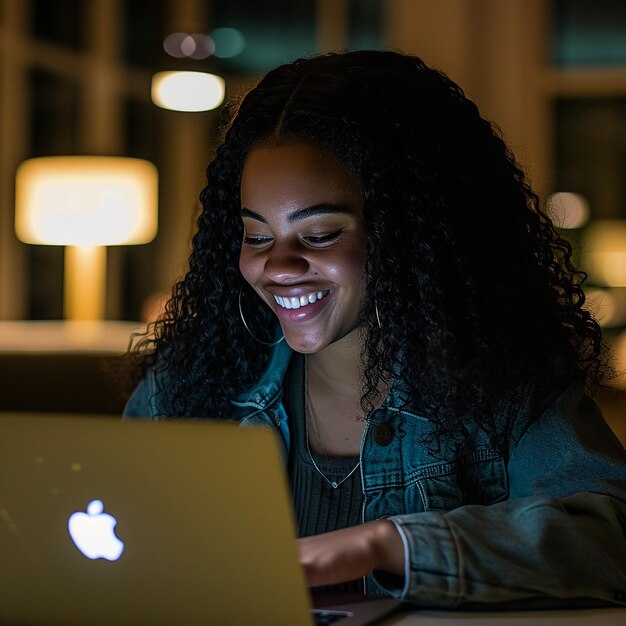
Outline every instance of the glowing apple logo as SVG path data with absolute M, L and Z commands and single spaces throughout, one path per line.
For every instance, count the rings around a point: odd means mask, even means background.
M 68 520 L 69 533 L 74 543 L 81 552 L 90 559 L 102 558 L 111 561 L 119 559 L 124 549 L 124 544 L 115 534 L 114 529 L 117 523 L 116 518 L 109 514 L 103 512 L 104 506 L 101 500 L 92 500 L 86 508 L 87 514 L 81 511 L 73 513 Z

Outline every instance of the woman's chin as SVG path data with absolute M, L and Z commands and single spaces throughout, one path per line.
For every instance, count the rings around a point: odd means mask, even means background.
M 296 341 L 292 342 L 287 338 L 285 338 L 286 343 L 296 352 L 303 354 L 313 354 L 319 352 L 322 348 L 322 347 Z
M 300 334 L 287 331 L 286 333 L 283 328 L 286 343 L 296 352 L 304 354 L 313 354 L 318 352 L 328 345 L 328 341 L 319 337 L 307 337 Z

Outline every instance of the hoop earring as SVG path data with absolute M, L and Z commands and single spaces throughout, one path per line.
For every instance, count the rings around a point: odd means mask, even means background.
M 276 345 L 285 339 L 284 335 L 277 341 L 270 343 L 263 341 L 259 339 L 253 334 L 248 325 L 244 317 L 241 300 L 242 296 L 242 286 L 239 292 L 238 299 L 239 311 L 242 322 L 247 331 L 257 342 L 262 344 L 268 347 L 272 347 Z
M 382 330 L 382 324 L 381 324 L 379 312 L 377 304 L 377 300 L 375 298 L 375 309 L 376 317 L 378 325 L 379 330 Z

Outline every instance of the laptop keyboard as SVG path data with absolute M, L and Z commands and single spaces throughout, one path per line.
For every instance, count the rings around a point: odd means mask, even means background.
M 352 616 L 353 614 L 347 611 L 317 609 L 311 609 L 311 612 L 315 620 L 316 626 L 326 626 L 332 624 L 341 619 Z

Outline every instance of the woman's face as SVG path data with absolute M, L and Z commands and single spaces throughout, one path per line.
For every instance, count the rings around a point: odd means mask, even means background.
M 245 279 L 278 317 L 287 343 L 295 350 L 302 353 L 314 353 L 339 340 L 358 340 L 357 322 L 365 288 L 365 246 L 362 211 L 362 197 L 357 179 L 327 150 L 310 142 L 282 146 L 254 147 L 246 157 L 241 180 L 241 213 L 245 232 L 240 257 L 240 270 Z

